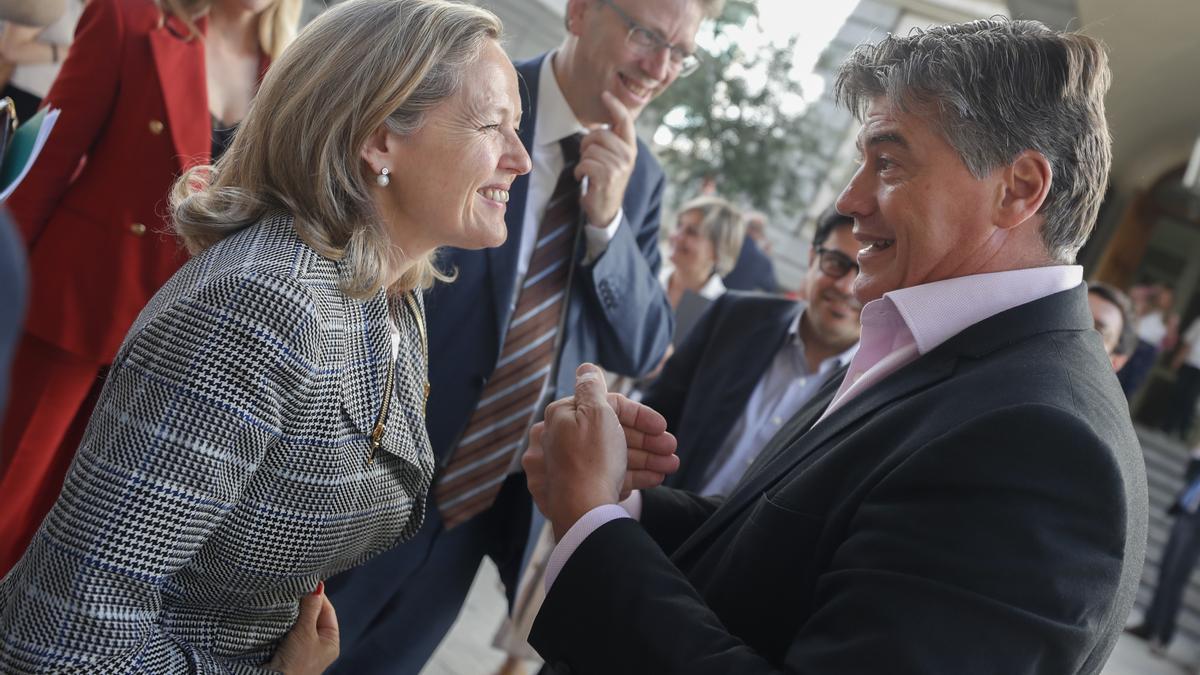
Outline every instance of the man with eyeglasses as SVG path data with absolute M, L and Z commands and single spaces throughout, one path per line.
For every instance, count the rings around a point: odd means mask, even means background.
M 831 205 L 818 219 L 803 285 L 804 302 L 766 295 L 728 292 L 716 301 L 665 365 L 661 376 L 647 390 L 642 403 L 661 413 L 678 441 L 679 471 L 666 479 L 665 485 L 707 496 L 727 495 L 781 427 L 829 381 L 842 375 L 859 342 L 861 305 L 852 293 L 859 268 L 855 259 L 859 245 L 852 233 L 853 219 L 840 215 Z
M 635 137 L 634 121 L 648 103 L 697 64 L 695 37 L 702 20 L 720 13 L 724 0 L 568 0 L 565 11 L 566 38 L 558 49 L 518 65 L 524 114 L 518 132 L 532 159 L 532 173 L 517 178 L 506 193 L 508 238 L 502 247 L 477 251 L 448 250 L 441 258 L 442 268 L 458 272 L 454 283 L 439 285 L 427 294 L 430 391 L 426 424 L 438 467 L 422 528 L 413 539 L 326 583 L 341 624 L 341 656 L 331 673 L 418 673 L 456 620 L 483 557 L 492 556 L 512 598 L 524 560 L 530 531 L 540 531 L 519 464 L 529 426 L 538 420 L 547 402 L 573 391 L 575 367 L 589 360 L 618 373 L 640 377 L 659 365 L 674 329 L 671 309 L 657 278 L 661 260 L 657 246 L 664 174 L 646 145 Z

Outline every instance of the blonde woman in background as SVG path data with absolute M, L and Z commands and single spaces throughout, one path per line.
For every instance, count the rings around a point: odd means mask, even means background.
M 45 102 L 63 112 L 38 161 L 7 203 L 27 246 L 30 286 L 29 310 L 13 362 L 12 390 L 0 435 L 0 576 L 14 565 L 57 496 L 108 369 L 126 332 L 149 298 L 187 258 L 166 221 L 169 186 L 183 171 L 219 157 L 248 110 L 263 73 L 295 35 L 301 0 L 89 0 L 84 9 L 71 47 Z
M 705 196 L 692 199 L 679 208 L 676 225 L 669 238 L 669 264 L 665 264 L 659 276 L 672 307 L 677 309 L 684 292 L 690 291 L 711 300 L 726 292 L 721 277 L 732 269 L 737 260 L 745 234 L 745 222 L 740 210 L 728 201 L 718 197 Z
M 32 672 L 70 668 L 85 672 L 215 673 L 248 672 L 321 673 L 338 654 L 337 620 L 321 581 L 409 538 L 421 525 L 434 466 L 423 415 L 428 388 L 422 290 L 438 278 L 431 258 L 440 245 L 479 249 L 504 242 L 507 187 L 531 165 L 516 132 L 522 113 L 515 72 L 500 46 L 500 20 L 476 6 L 439 0 L 349 0 L 315 19 L 274 64 L 229 151 L 214 166 L 192 169 L 176 185 L 173 199 L 176 230 L 195 256 L 149 301 L 118 353 L 60 497 L 20 562 L 0 585 L 0 672 Z

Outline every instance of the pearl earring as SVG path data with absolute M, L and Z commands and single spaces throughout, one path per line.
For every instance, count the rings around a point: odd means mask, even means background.
M 376 179 L 377 184 L 382 187 L 387 187 L 390 183 L 389 168 L 384 167 L 379 174 Z

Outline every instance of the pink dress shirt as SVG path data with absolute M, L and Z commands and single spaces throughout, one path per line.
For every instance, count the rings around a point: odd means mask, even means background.
M 817 424 L 848 401 L 970 326 L 1009 309 L 1076 287 L 1082 282 L 1082 267 L 1075 265 L 1061 265 L 958 277 L 892 291 L 864 306 L 861 317 L 862 329 L 859 348 L 837 393 Z M 628 517 L 641 519 L 641 495 L 636 491 L 620 505 L 603 505 L 591 510 L 572 526 L 556 546 L 547 565 L 545 584 L 548 592 L 568 558 L 590 534 L 609 521 Z

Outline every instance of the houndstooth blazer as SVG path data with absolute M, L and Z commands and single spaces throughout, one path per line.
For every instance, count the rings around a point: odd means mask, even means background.
M 59 498 L 23 558 L 0 584 L 0 672 L 165 673 L 258 672 L 297 617 L 299 598 L 324 578 L 353 566 L 413 535 L 420 525 L 434 468 L 424 424 L 425 363 L 416 306 L 388 299 L 382 290 L 368 301 L 354 301 L 339 290 L 342 266 L 317 254 L 295 235 L 290 216 L 274 215 L 225 239 L 185 265 L 155 296 L 130 331 L 114 363 Z M 391 348 L 388 312 L 402 333 L 393 391 L 385 391 Z M 369 463 L 370 435 L 390 394 L 381 447 Z

